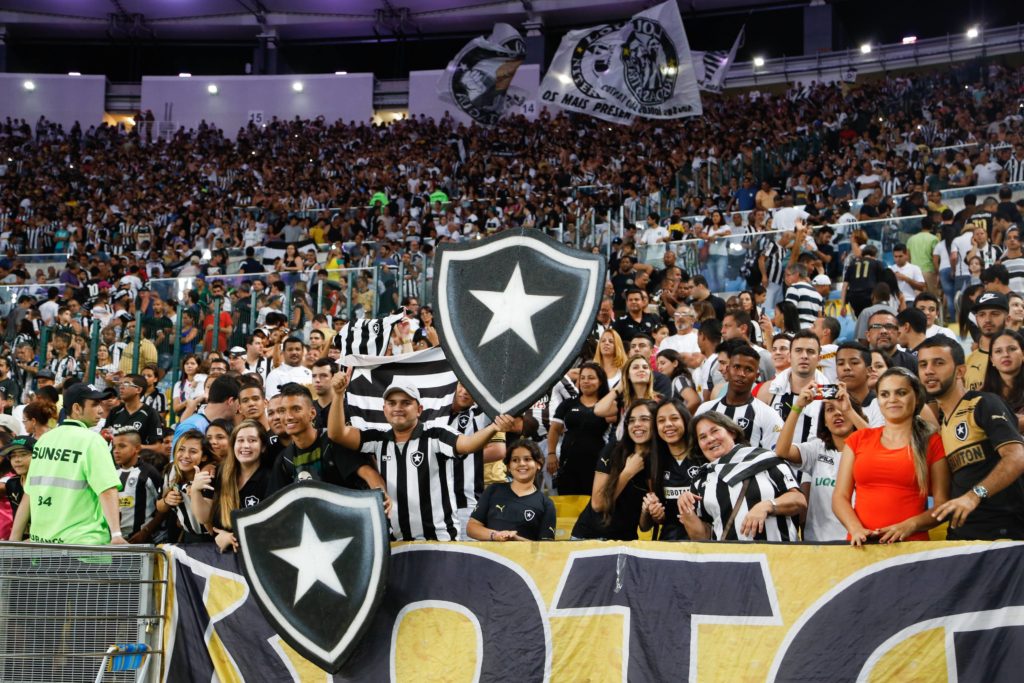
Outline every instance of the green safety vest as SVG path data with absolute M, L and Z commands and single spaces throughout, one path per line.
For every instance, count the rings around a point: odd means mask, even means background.
M 379 203 L 381 207 L 389 205 L 389 198 L 385 193 L 381 192 L 377 192 L 372 195 L 370 202 L 370 205 L 373 206 Z
M 441 190 L 437 190 L 430 194 L 430 200 L 431 204 L 439 202 L 444 205 L 449 203 L 449 198 L 447 194 Z
M 99 504 L 99 494 L 111 488 L 121 490 L 121 484 L 107 441 L 98 433 L 90 430 L 84 423 L 74 420 L 66 420 L 43 436 L 35 444 L 24 490 L 31 510 L 30 539 L 35 542 L 98 545 L 109 543 L 112 536 Z

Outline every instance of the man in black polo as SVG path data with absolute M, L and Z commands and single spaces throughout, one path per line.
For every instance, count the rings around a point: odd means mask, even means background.
M 949 540 L 992 540 L 1006 538 L 1024 541 L 1024 443 L 1018 430 L 1016 417 L 1001 398 L 994 394 L 962 389 L 966 365 L 962 347 L 956 342 L 938 334 L 921 344 L 918 357 L 920 378 L 930 398 L 936 400 L 941 410 L 941 436 L 951 473 L 951 499 L 937 506 L 931 514 L 940 521 L 950 519 Z
M 105 427 L 109 428 L 114 436 L 126 432 L 137 432 L 143 444 L 152 444 L 158 442 L 157 429 L 161 424 L 160 414 L 142 401 L 143 394 L 148 386 L 146 379 L 138 374 L 126 375 L 118 387 L 121 406 L 110 413 L 105 423 Z
M 899 327 L 896 315 L 891 310 L 879 310 L 872 314 L 868 321 L 867 339 L 871 350 L 880 352 L 891 360 L 892 365 L 902 367 L 916 374 L 917 370 L 917 358 L 908 351 L 899 350 L 896 343 Z
M 634 336 L 641 333 L 651 336 L 661 323 L 658 317 L 644 312 L 646 301 L 646 295 L 644 291 L 636 287 L 632 287 L 626 290 L 625 300 L 626 304 L 626 314 L 616 319 L 613 327 L 620 336 L 624 345 L 628 345 Z

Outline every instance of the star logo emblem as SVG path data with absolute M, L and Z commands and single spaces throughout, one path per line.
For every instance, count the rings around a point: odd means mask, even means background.
M 239 563 L 253 598 L 271 626 L 292 648 L 327 671 L 338 672 L 368 630 L 384 594 L 390 563 L 390 549 L 387 521 L 383 512 L 383 494 L 379 491 L 352 491 L 313 480 L 288 486 L 251 507 L 232 511 L 232 524 L 239 542 Z
M 530 295 L 525 292 L 520 266 L 517 262 L 511 278 L 504 290 L 500 292 L 492 291 L 470 290 L 471 294 L 483 303 L 490 311 L 492 317 L 478 345 L 483 346 L 505 332 L 512 331 L 537 353 L 537 345 L 531 321 L 532 316 L 562 298 L 561 296 L 541 295 Z
M 288 548 L 270 551 L 275 555 L 294 567 L 298 572 L 293 605 L 297 605 L 300 599 L 318 582 L 342 596 L 347 595 L 333 567 L 334 561 L 338 559 L 352 541 L 351 537 L 328 541 L 320 540 L 307 514 L 304 518 L 301 539 L 298 545 Z
M 457 376 L 488 415 L 515 414 L 533 405 L 564 373 L 578 353 L 592 327 L 603 292 L 604 260 L 601 256 L 569 248 L 535 229 L 508 230 L 491 237 L 457 244 L 445 243 L 438 246 L 435 258 L 436 286 L 434 290 L 435 323 L 443 349 Z

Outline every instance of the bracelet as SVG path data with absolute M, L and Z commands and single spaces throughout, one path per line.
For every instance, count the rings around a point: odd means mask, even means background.
M 489 538 L 490 541 L 494 541 L 495 532 L 491 530 Z
M 799 406 L 794 405 L 791 409 L 791 412 L 798 415 L 802 412 L 803 408 Z
M 111 538 L 123 538 L 123 536 L 122 532 L 118 531 L 119 532 L 112 532 L 111 534 Z
M 774 498 L 768 501 L 770 503 L 771 509 L 771 513 L 769 513 L 773 516 L 777 514 L 777 505 L 775 500 Z

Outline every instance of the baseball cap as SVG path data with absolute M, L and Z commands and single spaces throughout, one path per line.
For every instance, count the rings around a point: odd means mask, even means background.
M 47 369 L 43 369 L 38 371 L 36 375 L 37 379 L 46 379 L 55 380 L 55 374 L 51 370 Z
M 72 405 L 80 404 L 87 400 L 94 400 L 98 401 L 108 398 L 108 394 L 93 385 L 82 383 L 76 383 L 64 391 L 63 398 L 63 405 L 69 412 Z
M 420 394 L 417 388 L 405 382 L 394 382 L 386 389 L 383 395 L 383 399 L 387 399 L 390 394 L 398 392 L 403 392 L 418 402 L 420 402 Z
M 37 440 L 30 435 L 24 435 L 15 438 L 5 447 L 0 452 L 0 457 L 9 456 L 18 451 L 27 451 L 31 453 Z
M 19 420 L 11 415 L 5 414 L 0 414 L 0 427 L 8 430 L 13 434 L 18 434 L 24 431 L 23 426 Z
M 813 278 L 812 283 L 815 286 L 831 286 L 832 282 L 828 276 L 823 274 L 819 274 Z
M 228 352 L 230 356 L 238 356 L 245 355 L 246 351 L 245 347 L 239 346 L 233 346 Z
M 985 292 L 976 301 L 972 309 L 974 311 L 986 309 L 998 309 L 1008 313 L 1009 308 L 1008 299 L 1005 295 L 997 292 Z

